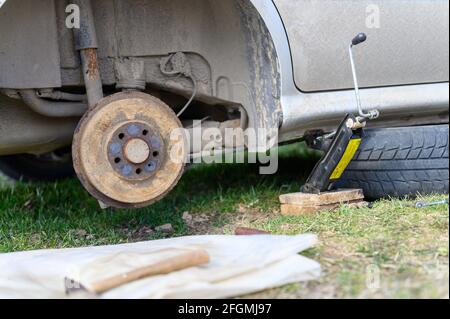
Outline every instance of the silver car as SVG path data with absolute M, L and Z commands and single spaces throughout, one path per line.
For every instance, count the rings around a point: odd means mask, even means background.
M 267 144 L 267 150 L 279 143 L 294 141 L 321 131 L 324 137 L 334 132 L 346 115 L 377 110 L 377 115 L 367 121 L 362 142 L 339 183 L 344 187 L 362 187 L 368 197 L 414 194 L 418 192 L 448 192 L 449 46 L 449 0 L 341 0 L 120 0 L 1 0 L 0 12 L 0 169 L 10 177 L 26 180 L 51 180 L 73 174 L 72 165 L 85 188 L 105 206 L 124 207 L 144 207 L 160 199 L 174 187 L 182 174 L 187 158 L 192 159 L 212 151 L 225 153 L 251 148 L 246 132 L 253 130 L 258 141 L 277 140 Z M 191 133 L 198 127 L 215 129 L 212 144 L 184 136 L 174 137 L 172 131 L 182 128 Z M 361 32 L 367 34 L 367 41 L 353 48 L 353 60 L 359 83 L 359 99 L 355 99 L 354 83 L 348 48 L 354 36 Z M 226 138 L 225 132 L 240 129 L 245 133 Z

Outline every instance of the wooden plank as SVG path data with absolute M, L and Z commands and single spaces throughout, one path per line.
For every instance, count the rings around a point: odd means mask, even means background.
M 281 204 L 297 205 L 306 206 L 319 206 L 337 204 L 360 200 L 364 200 L 364 195 L 362 189 L 347 189 L 345 190 L 340 190 L 328 192 L 325 192 L 318 194 L 294 193 L 281 195 L 279 198 Z
M 325 205 L 317 205 L 307 206 L 287 204 L 281 204 L 281 214 L 285 216 L 295 216 L 313 214 L 321 212 L 330 211 L 336 210 L 342 204 L 338 203 L 333 204 Z M 356 208 L 357 205 L 364 202 L 360 200 L 354 200 L 356 201 L 351 201 L 347 203 L 351 208 L 354 204 Z

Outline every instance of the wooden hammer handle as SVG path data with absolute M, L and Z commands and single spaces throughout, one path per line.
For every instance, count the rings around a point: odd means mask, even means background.
M 90 290 L 98 294 L 100 294 L 128 283 L 144 278 L 157 275 L 167 274 L 176 271 L 192 267 L 209 263 L 209 254 L 203 250 L 197 250 L 191 252 L 169 258 L 169 259 L 147 266 L 133 270 L 123 274 L 116 275 L 111 277 L 94 283 L 90 286 Z

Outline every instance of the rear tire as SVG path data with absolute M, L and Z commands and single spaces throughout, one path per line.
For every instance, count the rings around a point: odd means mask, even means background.
M 367 199 L 375 199 L 387 197 L 401 197 L 409 195 L 440 193 L 448 194 L 449 190 L 449 125 L 432 125 L 431 126 L 373 129 L 366 129 L 361 146 L 337 186 L 343 188 L 362 188 Z
M 0 157 L 0 171 L 7 177 L 15 181 L 32 182 L 49 182 L 71 177 L 74 175 L 73 165 L 70 153 L 66 150 L 59 150 L 54 152 L 45 154 L 39 156 L 28 154 L 22 154 Z

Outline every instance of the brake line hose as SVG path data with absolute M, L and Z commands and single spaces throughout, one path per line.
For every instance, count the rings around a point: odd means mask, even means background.
M 193 102 L 197 94 L 198 89 L 196 80 L 192 73 L 191 66 L 184 53 L 180 52 L 176 52 L 178 53 L 171 54 L 167 57 L 161 59 L 160 66 L 161 73 L 165 75 L 170 76 L 182 75 L 187 78 L 191 80 L 193 84 L 193 92 L 189 100 L 177 114 L 177 118 L 181 116 Z M 169 70 L 169 62 L 171 67 Z

